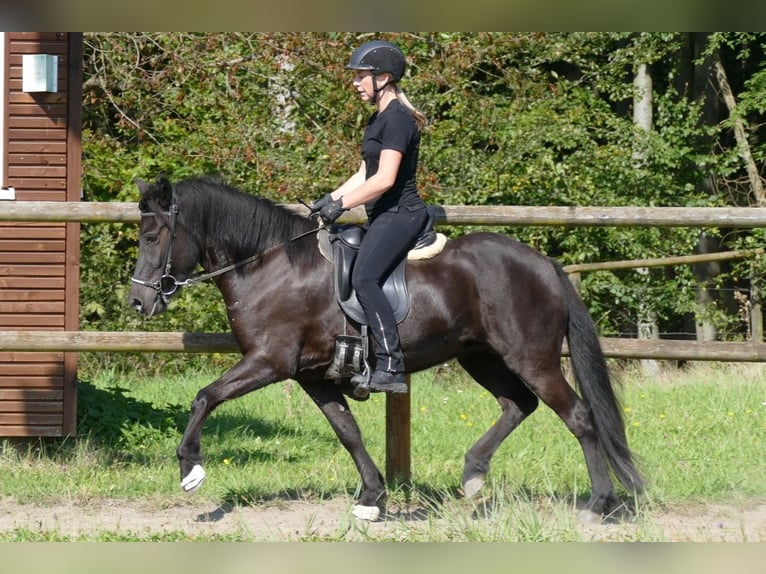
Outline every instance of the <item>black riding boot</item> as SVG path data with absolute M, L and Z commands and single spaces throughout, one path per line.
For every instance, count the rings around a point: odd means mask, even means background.
M 372 374 L 369 384 L 371 391 L 378 391 L 400 393 L 406 393 L 408 389 L 406 384 L 403 354 L 401 350 L 398 330 L 392 313 L 388 316 L 381 313 L 376 313 L 370 326 L 375 341 L 376 359 L 375 369 Z
M 398 330 L 394 321 L 380 321 L 380 315 L 376 314 L 374 319 L 369 326 L 374 338 L 376 360 L 374 370 L 369 379 L 369 387 L 371 391 L 406 393 L 408 389 L 404 371 L 404 362 L 399 340 Z M 352 383 L 358 384 L 365 381 L 366 374 L 352 377 Z
M 404 372 L 400 371 L 393 372 L 375 368 L 370 376 L 369 383 L 367 383 L 367 373 L 354 375 L 351 379 L 351 383 L 356 386 L 361 385 L 368 384 L 371 391 L 399 393 L 406 393 L 408 388 Z
M 372 374 L 370 379 L 369 386 L 372 391 L 377 391 L 397 393 L 406 393 L 408 389 L 404 372 L 392 372 L 383 370 L 375 369 Z

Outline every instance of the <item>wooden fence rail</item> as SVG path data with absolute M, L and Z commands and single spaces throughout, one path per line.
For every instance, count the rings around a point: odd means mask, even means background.
M 18 330 L 14 331 L 0 331 L 0 352 L 159 352 L 182 353 L 238 353 L 239 349 L 232 335 L 227 333 L 137 332 L 66 331 Z M 665 339 L 647 340 L 616 338 L 600 338 L 605 356 L 610 358 L 739 362 L 766 362 L 766 343 L 738 342 L 703 342 Z M 569 354 L 565 344 L 562 352 Z
M 437 224 L 497 226 L 554 226 L 575 227 L 579 226 L 670 227 L 714 227 L 743 228 L 766 227 L 766 210 L 759 208 L 745 208 L 628 207 L 556 207 L 532 206 L 433 206 Z M 3 202 L 0 214 L 0 221 L 77 222 L 87 223 L 110 222 L 138 222 L 139 214 L 137 204 L 132 202 Z M 361 221 L 364 217 L 364 210 L 359 206 L 346 214 L 338 221 Z M 306 213 L 306 208 L 299 204 L 285 204 L 289 208 L 300 213 Z

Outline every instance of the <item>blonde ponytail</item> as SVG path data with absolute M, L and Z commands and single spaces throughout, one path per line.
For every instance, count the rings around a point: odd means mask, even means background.
M 419 129 L 423 129 L 427 125 L 427 120 L 424 114 L 414 107 L 398 84 L 395 87 L 395 91 L 397 99 L 411 112 Z

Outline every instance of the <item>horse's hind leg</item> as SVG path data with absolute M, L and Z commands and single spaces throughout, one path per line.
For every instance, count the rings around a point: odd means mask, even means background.
M 466 453 L 463 477 L 463 490 L 466 498 L 472 498 L 482 487 L 488 472 L 491 458 L 505 438 L 528 416 L 535 410 L 538 404 L 538 399 L 524 384 L 519 377 L 509 370 L 498 356 L 489 353 L 477 354 L 459 357 L 458 361 L 475 380 L 495 396 L 502 410 L 501 415 L 495 423 Z
M 524 380 L 540 399 L 553 409 L 580 443 L 591 482 L 591 496 L 586 505 L 585 510 L 599 515 L 611 511 L 618 501 L 614 491 L 614 486 L 609 474 L 607 462 L 600 446 L 591 410 L 587 403 L 578 396 L 566 380 L 560 368 L 541 369 L 537 368 Z M 586 514 L 583 518 L 591 519 Z
M 350 454 L 360 474 L 363 490 L 352 513 L 358 518 L 369 520 L 377 520 L 385 492 L 385 484 L 382 475 L 363 444 L 361 432 L 340 388 L 327 381 L 312 382 L 299 380 L 298 382 L 324 414 L 342 444 Z

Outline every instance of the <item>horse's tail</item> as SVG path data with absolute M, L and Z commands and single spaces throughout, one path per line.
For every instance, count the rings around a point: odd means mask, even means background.
M 556 263 L 557 272 L 565 290 L 569 311 L 567 338 L 572 368 L 579 390 L 591 409 L 600 447 L 606 456 L 610 469 L 622 485 L 629 491 L 641 492 L 645 483 L 636 467 L 626 438 L 622 408 L 619 400 L 614 391 L 610 374 L 600 343 L 595 323 L 587 308 L 562 268 Z

